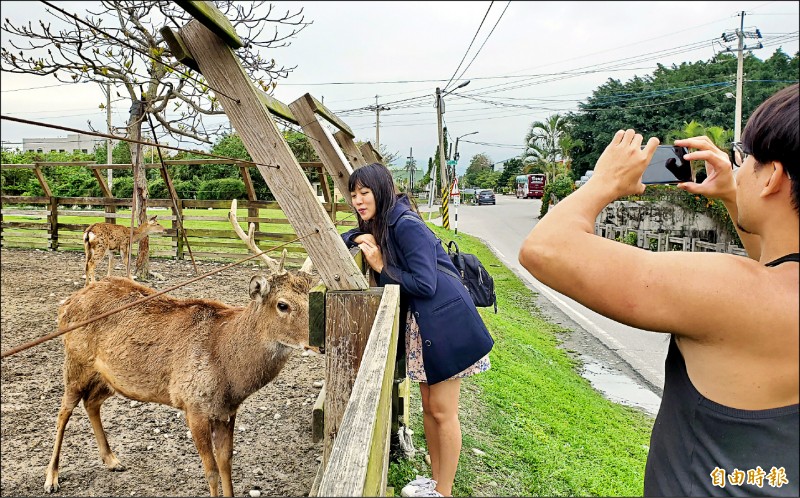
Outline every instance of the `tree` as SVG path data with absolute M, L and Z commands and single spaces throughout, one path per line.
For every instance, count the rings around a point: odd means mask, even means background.
M 210 144 L 213 136 L 220 130 L 204 126 L 203 117 L 224 114 L 216 92 L 205 84 L 203 77 L 177 62 L 160 34 L 160 28 L 181 26 L 192 20 L 191 16 L 173 2 L 162 0 L 143 2 L 136 0 L 111 1 L 105 0 L 100 3 L 99 12 L 89 12 L 82 20 L 56 8 L 48 7 L 47 12 L 60 21 L 63 28 L 55 28 L 41 20 L 37 27 L 33 23 L 17 24 L 6 18 L 1 30 L 12 36 L 0 51 L 2 71 L 46 76 L 51 74 L 60 82 L 110 82 L 132 102 L 127 129 L 128 138 L 140 141 L 142 124 L 152 117 L 159 126 L 161 134 Z M 261 14 L 262 1 L 244 6 L 230 0 L 213 2 L 230 21 L 239 35 L 249 43 L 237 52 L 248 75 L 265 91 L 274 89 L 279 78 L 286 77 L 294 68 L 279 67 L 274 59 L 262 57 L 259 51 L 289 45 L 287 40 L 309 25 L 302 16 L 302 9 L 296 13 L 273 17 L 271 4 L 266 13 Z M 131 147 L 131 159 L 135 173 L 134 204 L 139 223 L 146 223 L 147 178 L 141 164 L 141 144 Z M 149 276 L 148 241 L 146 237 L 139 244 L 136 273 L 141 279 Z M 267 26 L 276 28 L 273 36 L 261 36 Z M 279 34 L 278 27 L 289 26 L 292 33 Z
M 572 128 L 570 134 L 581 142 L 573 151 L 572 175 L 579 177 L 594 165 L 616 130 L 632 128 L 646 137 L 656 136 L 665 144 L 667 133 L 679 127 L 681 123 L 694 120 L 708 127 L 733 128 L 736 100 L 725 98 L 725 93 L 734 90 L 737 56 L 730 54 L 720 54 L 710 60 L 669 66 L 659 65 L 652 74 L 633 78 L 626 82 L 610 79 L 593 91 L 590 97 L 578 105 L 580 111 L 568 114 Z M 743 125 L 758 105 L 775 92 L 797 80 L 800 69 L 800 52 L 791 57 L 778 48 L 767 61 L 762 61 L 749 52 L 744 54 L 743 67 L 746 78 L 744 82 L 742 115 Z
M 477 185 L 477 178 L 481 171 L 486 170 L 491 170 L 492 162 L 490 158 L 485 153 L 480 153 L 473 156 L 467 169 L 464 175 L 464 182 L 465 186 L 473 186 Z
M 522 174 L 523 166 L 523 162 L 521 158 L 513 158 L 506 161 L 503 171 L 501 172 L 497 182 L 499 187 L 506 187 L 515 188 L 515 182 L 516 176 Z
M 568 145 L 571 151 L 575 144 L 569 136 L 569 125 L 567 120 L 559 113 L 549 116 L 545 121 L 536 121 L 531 124 L 525 139 L 526 149 L 523 154 L 530 162 L 539 162 L 547 175 L 548 181 L 552 181 L 557 173 L 561 171 L 558 162 L 563 162 L 568 154 L 564 150 L 564 145 Z

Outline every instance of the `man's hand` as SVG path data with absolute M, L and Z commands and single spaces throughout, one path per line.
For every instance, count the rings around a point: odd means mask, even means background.
M 735 202 L 736 198 L 736 186 L 728 154 L 720 150 L 707 136 L 700 136 L 675 141 L 674 145 L 686 147 L 697 150 L 684 156 L 686 160 L 704 160 L 707 178 L 700 184 L 693 182 L 678 183 L 678 187 L 690 193 L 703 195 L 710 198 L 718 198 L 724 201 Z
M 625 131 L 619 129 L 596 163 L 593 175 L 588 184 L 600 185 L 609 189 L 609 193 L 614 199 L 625 196 L 644 193 L 645 186 L 641 181 L 642 176 L 660 142 L 656 137 L 651 137 L 644 148 L 641 147 L 643 139 L 642 135 L 636 133 L 631 128 Z

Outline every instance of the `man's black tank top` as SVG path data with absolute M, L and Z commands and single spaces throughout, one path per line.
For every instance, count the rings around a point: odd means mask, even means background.
M 665 384 L 661 405 L 653 428 L 645 471 L 644 496 L 798 496 L 800 492 L 800 411 L 798 404 L 779 408 L 760 410 L 745 410 L 728 407 L 709 400 L 699 393 L 689 379 L 684 360 L 673 335 L 670 340 L 668 353 L 665 363 Z M 767 264 L 773 266 L 789 261 L 800 261 L 800 255 L 791 254 Z

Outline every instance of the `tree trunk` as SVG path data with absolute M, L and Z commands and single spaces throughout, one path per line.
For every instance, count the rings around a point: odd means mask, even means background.
M 130 145 L 134 184 L 133 182 L 132 202 L 133 216 L 138 226 L 147 222 L 147 213 L 146 209 L 148 194 L 146 171 L 142 164 L 142 144 L 131 144 Z M 134 140 L 141 140 L 141 128 L 144 117 L 144 103 L 140 101 L 134 101 L 130 111 L 128 130 L 128 137 Z M 146 280 L 149 276 L 149 237 L 144 237 L 138 244 L 138 251 L 135 268 L 135 275 L 140 280 Z

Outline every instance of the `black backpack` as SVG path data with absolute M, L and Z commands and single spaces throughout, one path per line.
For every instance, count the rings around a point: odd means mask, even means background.
M 493 306 L 496 314 L 497 312 L 497 303 L 493 280 L 477 257 L 473 254 L 461 253 L 455 241 L 450 241 L 447 246 L 448 255 L 460 275 L 453 275 L 458 277 L 466 287 L 476 307 L 489 307 Z M 440 266 L 439 269 L 444 272 L 452 275 L 451 271 Z
M 497 314 L 497 304 L 493 280 L 477 257 L 473 254 L 461 253 L 455 241 L 450 241 L 447 246 L 448 255 L 459 274 L 454 274 L 450 269 L 437 265 L 439 270 L 460 280 L 467 289 L 476 307 L 488 307 L 493 306 Z M 405 214 L 401 218 L 418 220 L 424 224 L 423 220 L 416 216 Z

